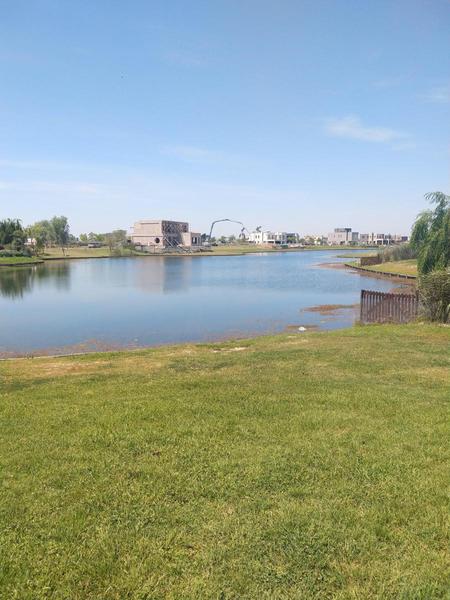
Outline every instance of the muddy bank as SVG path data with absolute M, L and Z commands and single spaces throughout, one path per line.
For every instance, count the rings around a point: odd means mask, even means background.
M 316 266 L 320 268 L 324 268 L 328 269 L 332 268 L 333 269 L 348 269 L 348 268 L 345 263 L 331 262 L 329 263 L 321 263 L 317 265 Z
M 339 313 L 339 311 L 346 310 L 353 310 L 359 307 L 359 304 L 342 305 L 340 304 L 327 304 L 325 305 L 318 305 L 310 307 L 303 309 L 303 312 L 311 312 L 318 313 L 321 315 L 335 315 Z

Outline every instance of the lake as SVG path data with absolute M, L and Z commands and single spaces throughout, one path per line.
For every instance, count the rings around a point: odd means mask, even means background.
M 346 262 L 338 257 L 338 251 L 305 251 L 286 253 L 263 253 L 235 256 L 156 257 L 72 260 L 50 262 L 35 266 L 0 270 L 0 356 L 45 352 L 52 353 L 153 345 L 189 341 L 203 341 L 291 330 L 297 333 L 300 326 L 329 329 L 350 326 L 358 316 L 355 309 L 347 308 L 324 314 L 304 310 L 319 305 L 353 305 L 359 302 L 361 288 L 387 292 L 392 286 L 391 282 L 366 276 L 344 269 L 320 267 L 321 263 Z

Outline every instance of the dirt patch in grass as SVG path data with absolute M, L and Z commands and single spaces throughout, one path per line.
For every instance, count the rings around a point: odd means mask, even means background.
M 227 348 L 216 348 L 212 349 L 213 354 L 214 353 L 224 353 L 239 352 L 243 351 L 248 350 L 248 347 L 238 346 L 237 347 Z
M 346 269 L 347 267 L 345 263 L 331 262 L 332 263 L 321 263 L 317 265 L 316 266 L 320 268 L 324 268 L 341 269 Z

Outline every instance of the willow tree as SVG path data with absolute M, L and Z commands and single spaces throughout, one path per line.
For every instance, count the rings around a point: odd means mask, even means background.
M 434 207 L 419 214 L 415 222 L 411 236 L 410 244 L 417 253 L 418 259 L 418 270 L 420 274 L 426 274 L 432 271 L 445 269 L 450 266 L 450 197 L 441 192 L 434 192 L 424 196 Z

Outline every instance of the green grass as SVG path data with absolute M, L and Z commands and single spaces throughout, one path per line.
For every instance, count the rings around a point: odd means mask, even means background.
M 44 253 L 42 254 L 42 258 L 46 259 L 65 258 L 95 258 L 110 257 L 111 255 L 108 247 L 95 248 L 79 247 L 70 247 L 66 249 L 64 255 L 61 248 L 46 248 Z
M 16 266 L 34 264 L 42 263 L 42 259 L 31 257 L 0 257 L 0 266 Z
M 0 362 L 0 465 L 1 597 L 11 599 L 288 599 L 429 599 L 449 597 L 448 483 L 449 475 L 450 328 L 425 325 L 356 327 L 345 331 L 275 336 L 244 341 L 70 357 L 17 360 Z
M 394 261 L 390 262 L 382 263 L 378 265 L 374 265 L 367 267 L 371 270 L 376 271 L 389 272 L 387 273 L 399 274 L 412 275 L 417 276 L 417 261 L 414 259 L 408 259 L 410 260 Z
M 416 259 L 407 259 L 409 260 L 395 261 L 382 263 L 375 265 L 370 265 L 362 267 L 366 270 L 371 271 L 385 273 L 404 275 L 408 275 L 416 277 L 418 273 L 417 268 L 417 263 Z M 359 262 L 349 262 L 347 266 L 359 266 Z
M 199 252 L 191 254 L 174 253 L 173 256 L 205 256 L 212 255 L 224 256 L 266 252 L 292 252 L 318 250 L 342 250 L 342 247 L 336 247 L 326 246 L 318 247 L 314 246 L 302 248 L 291 248 L 283 249 L 279 247 L 271 247 L 248 244 L 231 244 L 227 245 L 212 246 L 203 252 Z M 53 259 L 74 258 L 104 258 L 112 256 L 107 247 L 96 248 L 78 247 L 71 247 L 66 249 L 64 255 L 60 248 L 47 248 L 41 257 L 45 260 Z M 160 253 L 153 254 L 153 253 L 130 251 L 126 250 L 123 255 L 154 256 L 160 256 Z M 348 257 L 353 257 L 356 255 L 349 252 Z M 165 254 L 165 256 L 172 256 L 170 254 Z

